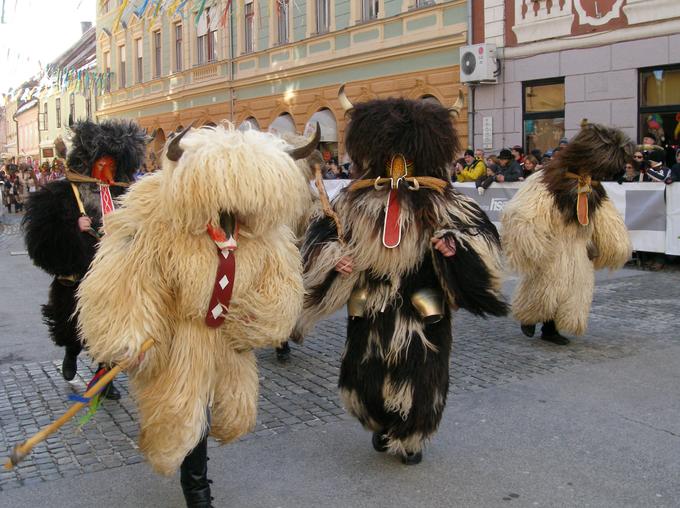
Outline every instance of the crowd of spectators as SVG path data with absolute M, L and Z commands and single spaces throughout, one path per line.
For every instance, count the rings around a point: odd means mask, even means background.
M 568 143 L 567 138 L 562 138 L 556 148 L 543 152 L 534 149 L 526 155 L 522 146 L 518 145 L 503 149 L 496 155 L 485 155 L 482 149 L 467 149 L 461 157 L 453 163 L 452 178 L 453 182 L 474 182 L 480 195 L 495 182 L 521 182 L 546 166 Z M 665 149 L 656 145 L 656 140 L 652 134 L 646 134 L 634 155 L 633 160 L 628 163 L 613 180 L 619 183 L 638 182 L 662 182 L 669 184 L 680 180 L 680 147 L 673 147 L 674 163 L 670 168 L 666 165 L 668 153 Z
M 2 196 L 3 206 L 7 207 L 8 213 L 12 213 L 12 206 L 14 206 L 14 212 L 17 213 L 23 211 L 23 206 L 30 193 L 35 192 L 39 184 L 39 178 L 36 173 L 33 161 L 29 158 L 17 164 L 15 158 L 12 158 L 0 168 L 0 188 Z

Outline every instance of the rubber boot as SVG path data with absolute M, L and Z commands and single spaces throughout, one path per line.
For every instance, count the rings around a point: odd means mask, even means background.
M 210 489 L 210 481 L 207 477 L 207 436 L 206 434 L 194 449 L 187 455 L 182 463 L 180 470 L 181 475 L 180 480 L 183 492 L 188 508 L 212 508 L 212 499 Z

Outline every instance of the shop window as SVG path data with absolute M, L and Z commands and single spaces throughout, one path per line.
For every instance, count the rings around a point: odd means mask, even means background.
M 523 125 L 525 154 L 534 149 L 538 149 L 542 152 L 558 147 L 560 138 L 564 137 L 565 130 L 564 113 L 564 80 L 561 78 L 557 80 L 529 82 L 523 83 Z
M 656 137 L 658 145 L 666 147 L 678 147 L 680 143 L 680 66 L 675 66 L 640 70 L 640 91 L 639 126 L 638 135 L 640 143 L 646 133 L 651 133 Z M 676 150 L 666 150 L 672 155 Z

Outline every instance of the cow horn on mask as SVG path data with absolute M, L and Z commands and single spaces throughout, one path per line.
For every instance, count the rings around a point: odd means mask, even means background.
M 295 147 L 291 147 L 285 151 L 295 160 L 303 159 L 309 156 L 318 145 L 320 141 L 321 133 L 320 126 L 318 122 L 316 122 L 316 126 L 315 133 L 307 143 L 301 146 Z
M 159 128 L 157 128 L 153 130 L 153 132 L 149 136 L 145 129 L 145 143 L 148 144 L 152 142 L 158 134 Z
M 338 99 L 342 108 L 346 114 L 353 112 L 354 107 L 350 100 L 347 97 L 344 90 L 345 88 L 345 84 L 342 84 L 339 89 L 338 94 Z
M 183 154 L 183 150 L 180 146 L 179 143 L 182 138 L 193 126 L 193 121 L 189 126 L 184 129 L 181 133 L 174 137 L 168 146 L 166 153 L 166 157 L 173 162 L 177 162 Z
M 462 109 L 464 105 L 464 95 L 462 89 L 459 89 L 458 97 L 454 105 L 449 108 L 449 113 L 453 119 L 457 119 L 459 116 Z

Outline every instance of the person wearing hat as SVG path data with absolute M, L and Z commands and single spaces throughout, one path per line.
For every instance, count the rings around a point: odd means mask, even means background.
M 524 150 L 522 146 L 520 145 L 516 145 L 511 148 L 511 152 L 515 160 L 521 165 L 523 165 L 525 158 Z
M 456 172 L 457 182 L 474 182 L 478 179 L 486 174 L 486 166 L 483 160 L 475 158 L 473 150 L 467 149 L 464 153 L 465 164 L 462 170 Z
M 517 161 L 509 149 L 501 149 L 499 156 L 499 167 L 493 180 L 500 183 L 505 182 L 517 182 L 523 175 L 523 170 L 521 166 Z
M 651 181 L 656 182 L 664 182 L 668 184 L 672 183 L 671 174 L 671 170 L 665 166 L 665 151 L 660 148 L 656 148 L 651 150 L 648 155 L 649 167 L 646 172 Z
M 657 140 L 656 136 L 652 133 L 651 132 L 647 132 L 643 137 L 642 145 L 655 145 L 657 144 Z

